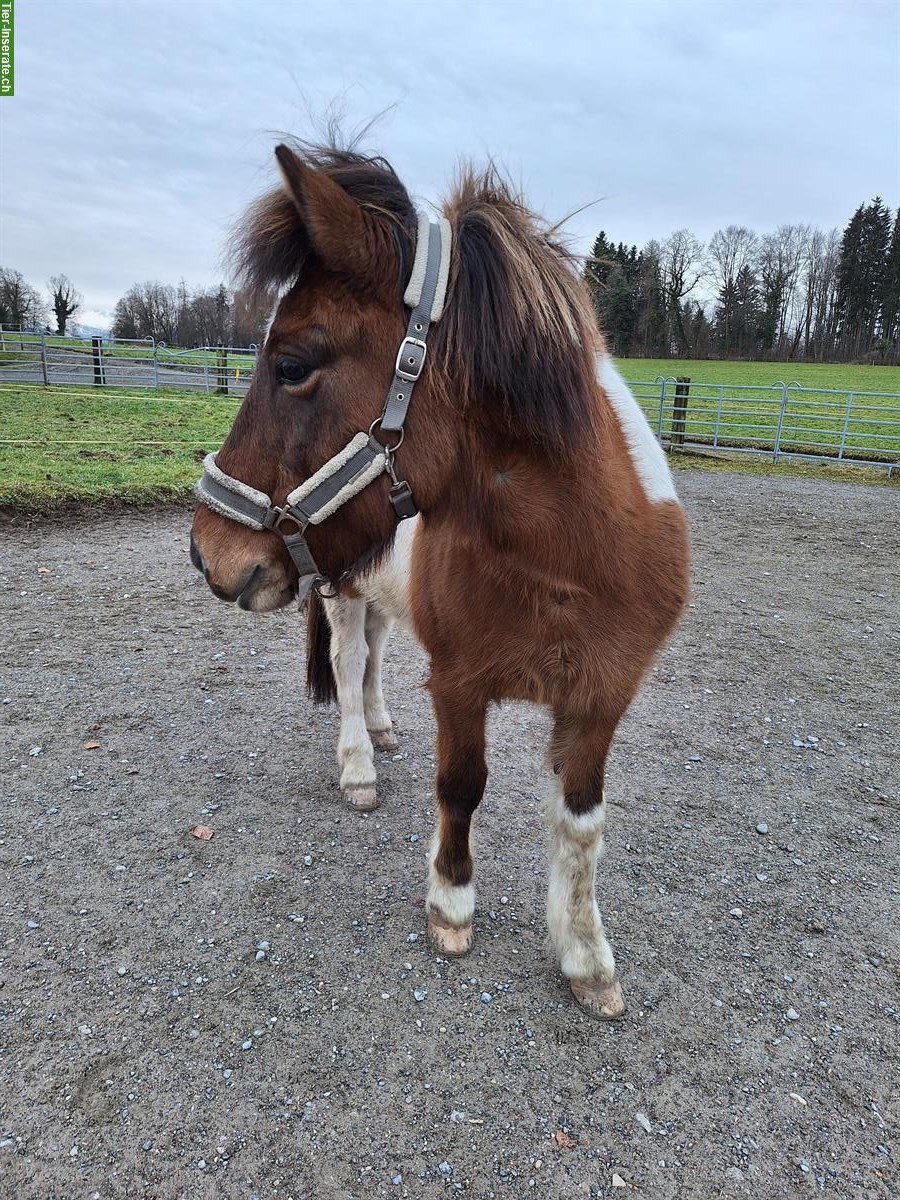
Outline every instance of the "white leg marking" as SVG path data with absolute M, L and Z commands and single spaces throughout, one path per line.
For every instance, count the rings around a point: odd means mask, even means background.
M 440 876 L 432 865 L 429 872 L 426 910 L 444 918 L 450 925 L 463 926 L 471 923 L 474 915 L 475 897 L 474 885 L 470 883 L 462 886 L 454 886 Z
M 435 914 L 453 926 L 465 926 L 471 924 L 474 915 L 475 891 L 473 884 L 453 885 L 437 871 L 434 864 L 439 846 L 439 827 L 435 834 L 430 855 L 426 910 Z
M 374 787 L 376 780 L 373 747 L 367 731 L 364 713 L 363 686 L 368 653 L 365 631 L 366 601 L 361 599 L 338 597 L 324 600 L 325 611 L 331 626 L 331 656 L 341 713 L 340 735 L 338 745 L 338 761 L 341 768 L 341 788 Z
M 364 675 L 363 694 L 365 720 L 368 730 L 373 733 L 392 734 L 392 721 L 384 700 L 382 680 L 382 668 L 384 648 L 394 622 L 391 618 L 385 616 L 374 606 L 370 604 L 366 607 L 365 626 L 365 635 L 368 647 L 368 658 Z
M 565 806 L 562 779 L 553 775 L 552 790 L 546 809 L 551 834 L 550 869 L 547 908 L 548 928 L 563 974 L 570 979 L 610 982 L 615 972 L 614 956 L 606 938 L 595 894 L 597 858 L 601 848 L 605 823 L 605 802 L 586 814 L 574 817 Z
M 618 420 L 637 474 L 648 499 L 652 502 L 678 501 L 671 473 L 664 453 L 643 412 L 610 358 L 605 356 L 600 360 L 599 380 Z

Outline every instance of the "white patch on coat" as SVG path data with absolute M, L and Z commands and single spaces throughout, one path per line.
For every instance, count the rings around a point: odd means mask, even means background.
M 603 356 L 599 366 L 599 380 L 618 420 L 636 472 L 650 502 L 678 501 L 670 470 L 664 453 L 645 416 L 624 380 L 609 357 Z
M 391 550 L 380 562 L 377 570 L 366 576 L 356 584 L 357 590 L 385 616 L 398 621 L 411 631 L 412 627 L 410 596 L 411 559 L 414 540 L 421 526 L 421 516 L 399 522 Z
M 565 805 L 561 778 L 553 776 L 551 794 L 545 809 L 551 835 L 549 883 L 547 901 L 547 919 L 550 936 L 559 959 L 562 972 L 567 978 L 607 983 L 612 980 L 615 970 L 614 956 L 606 937 L 595 894 L 597 860 L 602 844 L 606 806 L 604 802 L 588 813 L 577 816 L 569 812 Z
M 293 286 L 293 282 L 279 286 L 277 291 L 271 312 L 266 324 L 262 340 L 259 346 L 260 351 L 264 347 L 276 318 L 281 304 L 283 300 Z
M 429 872 L 426 907 L 428 911 L 434 912 L 452 925 L 459 927 L 471 924 L 474 915 L 475 897 L 474 885 L 470 883 L 462 886 L 453 885 L 439 875 L 432 863 Z

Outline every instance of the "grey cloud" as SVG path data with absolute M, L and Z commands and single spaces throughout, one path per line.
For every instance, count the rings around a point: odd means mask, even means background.
M 206 284 L 218 279 L 224 234 L 249 200 L 271 181 L 273 131 L 310 132 L 308 114 L 343 96 L 350 126 L 393 104 L 372 142 L 392 159 L 413 192 L 436 201 L 460 156 L 495 156 L 524 187 L 533 205 L 555 219 L 600 196 L 606 199 L 573 219 L 569 230 L 582 251 L 602 226 L 617 240 L 641 243 L 687 224 L 703 239 L 724 223 L 747 223 L 763 231 L 787 220 L 841 225 L 859 203 L 879 191 L 892 206 L 900 202 L 898 11 L 892 2 L 817 4 L 644 3 L 627 6 L 572 0 L 557 4 L 463 0 L 418 8 L 414 24 L 401 0 L 298 5 L 278 2 L 101 0 L 92 4 L 30 6 L 17 31 L 17 97 L 0 102 L 0 258 L 39 285 L 60 270 L 75 280 L 93 310 L 109 310 L 132 281 L 148 278 Z

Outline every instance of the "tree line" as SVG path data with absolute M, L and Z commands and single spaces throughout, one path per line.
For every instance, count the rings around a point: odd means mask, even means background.
M 858 208 L 842 232 L 788 224 L 762 235 L 733 224 L 717 231 L 705 246 L 686 228 L 639 248 L 610 241 L 604 230 L 597 236 L 583 273 L 611 350 L 617 357 L 677 357 L 900 363 L 900 208 L 894 216 L 878 197 Z M 134 284 L 115 305 L 111 334 L 119 339 L 153 339 L 175 346 L 260 344 L 275 296 L 256 297 L 241 289 L 230 290 L 224 285 L 190 290 L 183 280 L 176 287 L 153 281 Z M 63 335 L 83 299 L 65 275 L 51 277 L 44 294 L 28 284 L 20 272 L 0 267 L 0 324 L 50 330 L 50 314 Z
M 244 289 L 229 290 L 223 283 L 211 288 L 189 290 L 183 279 L 177 287 L 153 281 L 134 284 L 116 304 L 111 329 L 112 336 L 125 339 L 153 338 L 168 345 L 188 347 L 220 344 L 244 347 L 262 342 L 274 302 L 274 295 L 255 296 Z
M 183 279 L 177 287 L 153 281 L 134 284 L 116 304 L 110 333 L 115 338 L 142 340 L 149 337 L 172 346 L 188 347 L 223 344 L 237 346 L 247 346 L 262 342 L 275 295 L 254 297 L 244 289 L 230 290 L 223 285 L 189 290 Z M 81 309 L 84 299 L 65 275 L 51 277 L 44 293 L 27 282 L 21 272 L 0 266 L 0 326 L 64 335 L 73 333 L 72 319 Z
M 856 209 L 842 234 L 836 229 L 827 232 L 805 225 L 783 225 L 764 235 L 734 224 L 715 232 L 706 247 L 687 229 L 676 230 L 664 241 L 651 241 L 641 249 L 611 242 L 601 230 L 583 272 L 612 353 L 618 356 L 758 359 L 900 363 L 900 208 L 894 216 L 878 197 Z

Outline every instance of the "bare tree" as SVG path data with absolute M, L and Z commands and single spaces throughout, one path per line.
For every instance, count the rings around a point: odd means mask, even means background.
M 48 284 L 48 291 L 51 297 L 52 306 L 56 316 L 58 336 L 65 336 L 67 321 L 77 313 L 83 302 L 83 297 L 75 288 L 66 275 L 59 275 L 51 278 Z
M 0 325 L 34 329 L 41 326 L 46 319 L 46 306 L 39 292 L 28 283 L 20 272 L 13 269 L 0 267 Z
M 720 307 L 721 321 L 721 334 L 726 354 L 732 349 L 733 304 L 730 299 L 736 296 L 738 279 L 744 269 L 751 265 L 757 252 L 758 238 L 754 232 L 742 226 L 729 225 L 724 229 L 716 231 L 711 238 L 708 249 L 708 268 L 710 280 L 714 284 Z
M 763 324 L 763 345 L 773 353 L 788 353 L 788 338 L 793 332 L 795 347 L 798 321 L 797 305 L 797 287 L 805 245 L 810 235 L 809 226 L 782 225 L 773 233 L 764 235 L 760 242 L 757 264 L 762 290 Z
M 148 337 L 174 345 L 177 339 L 178 309 L 178 292 L 174 287 L 151 281 L 134 285 L 115 305 L 112 332 L 114 337 L 126 339 L 140 339 Z
M 715 232 L 710 240 L 708 251 L 713 281 L 719 288 L 733 286 L 744 266 L 751 264 L 756 254 L 759 240 L 755 232 L 742 226 L 729 225 L 724 229 Z
M 670 339 L 678 341 L 678 353 L 689 357 L 691 351 L 691 336 L 685 320 L 684 302 L 692 293 L 703 276 L 705 263 L 703 245 L 688 229 L 681 229 L 672 233 L 662 246 L 660 266 L 670 328 Z

